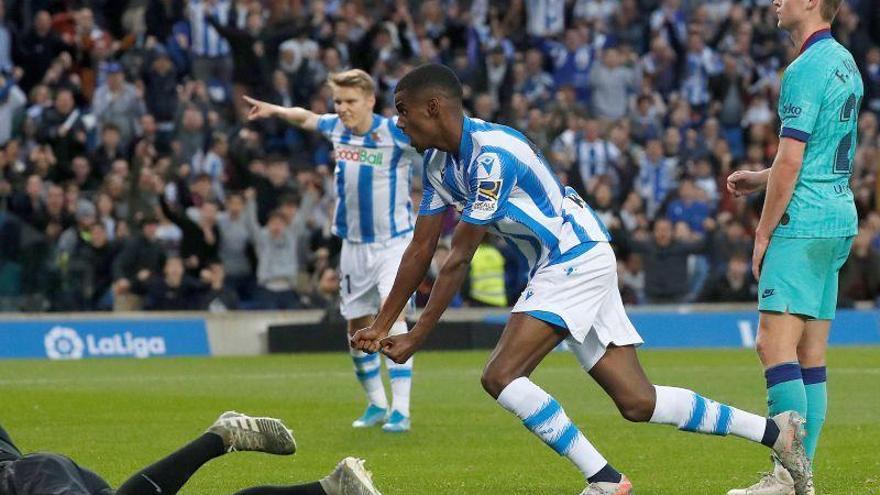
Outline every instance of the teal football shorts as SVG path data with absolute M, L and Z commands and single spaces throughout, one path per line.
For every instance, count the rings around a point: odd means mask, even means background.
M 804 316 L 810 319 L 833 320 L 837 305 L 838 283 L 838 273 L 848 257 L 854 237 L 822 238 L 794 238 L 773 236 L 765 255 L 760 275 L 758 295 L 758 307 L 760 311 L 783 312 Z

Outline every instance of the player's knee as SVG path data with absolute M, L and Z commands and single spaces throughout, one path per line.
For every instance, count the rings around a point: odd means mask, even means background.
M 825 365 L 825 359 L 826 351 L 824 347 L 801 345 L 797 350 L 798 360 L 802 368 L 811 368 Z
M 616 402 L 617 406 L 622 416 L 627 420 L 633 422 L 646 422 L 650 420 L 653 414 L 655 406 L 655 399 L 654 394 L 646 393 L 636 393 Z
M 492 367 L 487 367 L 483 372 L 481 379 L 481 383 L 484 389 L 488 394 L 497 399 L 501 393 L 511 382 L 517 378 L 514 374 L 498 368 Z
M 756 340 L 756 351 L 762 363 L 775 362 L 775 349 L 777 347 L 773 345 L 770 340 L 763 336 L 759 333 L 758 337 Z

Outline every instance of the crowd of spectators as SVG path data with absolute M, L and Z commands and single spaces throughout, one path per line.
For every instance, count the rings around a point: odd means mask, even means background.
M 609 226 L 618 255 L 621 289 L 627 304 L 750 301 L 757 298 L 750 268 L 752 235 L 764 198 L 735 199 L 726 192 L 723 179 L 733 170 L 769 167 L 778 145 L 776 106 L 782 72 L 799 51 L 776 25 L 775 12 L 768 0 L 425 0 L 0 0 L 0 310 L 39 310 L 325 308 L 337 305 L 339 241 L 329 233 L 335 192 L 332 148 L 321 138 L 275 121 L 246 123 L 245 93 L 284 106 L 302 106 L 320 114 L 333 111 L 326 75 L 348 68 L 364 68 L 378 81 L 377 113 L 392 115 L 394 83 L 420 63 L 441 62 L 453 68 L 464 85 L 468 113 L 522 130 L 544 153 L 562 181 L 578 190 Z M 832 30 L 835 37 L 852 51 L 866 83 L 852 181 L 860 222 L 851 257 L 841 272 L 841 304 L 877 299 L 880 289 L 880 127 L 880 11 L 871 0 L 845 1 Z M 513 303 L 527 276 L 518 259 L 497 246 L 503 256 L 507 299 Z M 419 170 L 415 171 L 413 202 L 420 201 Z M 431 274 L 418 291 L 420 301 L 430 292 Z M 440 246 L 432 274 L 448 251 Z

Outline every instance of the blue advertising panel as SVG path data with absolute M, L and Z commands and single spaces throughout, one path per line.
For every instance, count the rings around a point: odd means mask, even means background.
M 204 319 L 149 319 L 143 320 L 121 319 L 94 320 L 89 319 L 62 319 L 56 320 L 0 320 L 0 359 L 15 358 L 46 358 L 56 360 L 71 360 L 91 358 L 120 357 L 142 358 L 162 356 L 202 356 L 210 354 L 205 323 Z
M 758 323 L 758 311 L 714 312 L 635 312 L 628 313 L 632 322 L 645 341 L 644 347 L 671 348 L 754 347 Z M 830 345 L 880 345 L 880 313 L 876 310 L 839 310 L 831 327 Z M 507 321 L 507 315 L 485 319 L 487 323 L 502 324 Z

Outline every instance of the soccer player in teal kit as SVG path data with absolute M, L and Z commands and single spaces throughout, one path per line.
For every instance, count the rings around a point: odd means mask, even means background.
M 864 92 L 862 78 L 849 51 L 832 38 L 830 25 L 843 0 L 774 0 L 780 27 L 789 32 L 800 53 L 784 72 L 778 108 L 781 124 L 779 151 L 771 168 L 760 172 L 735 172 L 728 180 L 728 189 L 737 194 L 749 193 L 766 185 L 767 193 L 755 240 L 753 270 L 759 281 L 759 323 L 757 350 L 765 370 L 770 414 L 785 410 L 794 410 L 807 419 L 805 445 L 810 459 L 814 458 L 827 407 L 825 358 L 831 322 L 835 315 L 838 286 L 838 272 L 848 257 L 853 238 L 857 232 L 857 215 L 849 183 L 856 146 L 858 113 Z M 788 495 L 795 492 L 790 475 L 775 461 L 775 469 L 750 488 L 729 491 L 729 495 Z

